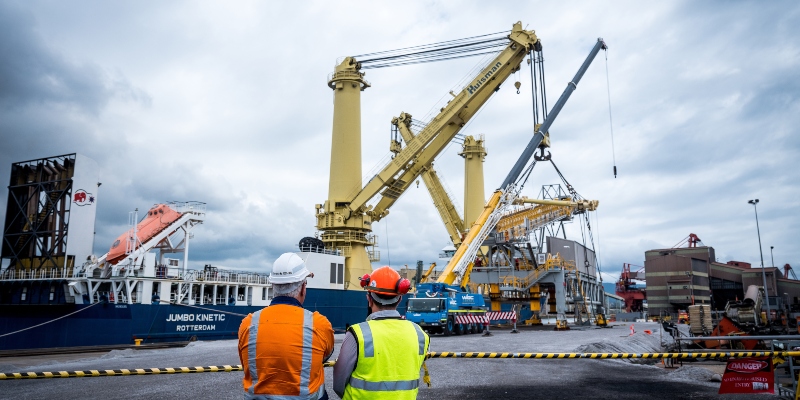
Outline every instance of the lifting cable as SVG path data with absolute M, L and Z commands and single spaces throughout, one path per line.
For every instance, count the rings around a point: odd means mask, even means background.
M 496 33 L 472 37 L 386 51 L 358 55 L 354 56 L 361 65 L 361 69 L 372 69 L 421 63 L 434 62 L 497 53 L 509 44 L 508 31 Z
M 438 42 L 430 44 L 420 45 L 407 47 L 393 50 L 389 50 L 370 53 L 366 53 L 354 56 L 354 57 L 359 58 L 370 56 L 384 55 L 396 52 L 404 51 L 409 50 L 419 50 L 431 48 L 437 46 L 447 45 L 467 41 L 473 39 L 483 38 L 496 35 L 507 35 L 509 31 L 502 31 L 498 32 L 453 40 Z
M 386 242 L 387 252 L 387 262 L 389 266 L 391 266 L 390 249 L 389 241 L 388 228 L 388 220 L 389 219 L 385 220 Z
M 539 70 L 539 75 L 541 91 L 541 100 L 542 120 L 544 121 L 547 116 L 547 110 L 546 89 L 544 72 L 543 57 L 543 50 L 538 50 L 538 58 Z
M 613 129 L 613 124 L 611 103 L 610 94 L 610 83 L 608 69 L 608 59 L 607 55 L 608 51 L 606 48 L 605 55 L 605 63 L 606 69 L 607 87 L 608 103 L 609 115 L 609 119 L 611 138 L 612 150 L 612 154 L 613 168 L 614 178 L 618 177 L 617 176 L 617 168 L 615 158 L 615 151 Z
M 586 244 L 586 236 L 588 235 L 592 250 L 595 256 L 595 266 L 599 275 L 601 269 L 598 260 L 594 242 L 593 234 L 591 229 L 590 220 L 588 216 L 588 211 L 584 213 L 584 217 L 581 226 L 582 243 L 584 248 L 584 254 L 585 262 L 588 263 L 588 256 Z M 572 185 L 568 182 L 556 165 L 551 156 L 550 161 L 552 165 L 562 181 L 566 185 L 569 192 L 573 197 L 573 199 L 583 199 L 583 197 L 579 195 Z M 584 231 L 584 220 L 585 222 L 585 227 L 586 231 Z M 602 282 L 602 277 L 600 281 Z M 587 269 L 588 265 L 586 265 Z
M 521 175 L 521 179 L 518 179 L 517 189 L 517 193 L 521 193 L 522 189 L 526 183 L 534 168 L 537 162 L 538 161 L 534 159 L 534 160 L 531 164 Z
M 534 134 L 536 129 L 535 127 L 538 123 L 538 107 L 536 94 L 537 92 L 537 85 L 535 76 L 534 61 L 534 52 L 532 48 L 529 52 L 529 56 L 528 63 L 529 61 L 531 79 L 532 95 L 532 102 L 534 129 Z

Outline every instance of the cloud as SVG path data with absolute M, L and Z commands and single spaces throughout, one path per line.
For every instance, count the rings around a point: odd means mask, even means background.
M 0 60 L 0 106 L 7 110 L 16 110 L 34 104 L 57 104 L 79 110 L 86 113 L 97 114 L 106 106 L 111 97 L 117 96 L 148 105 L 151 101 L 145 92 L 134 87 L 121 75 L 108 73 L 98 66 L 90 62 L 74 60 L 62 54 L 43 41 L 36 28 L 36 19 L 30 11 L 21 9 L 7 3 L 0 12 L 0 50 L 4 56 Z
M 551 129 L 553 159 L 565 178 L 586 198 L 601 200 L 592 227 L 604 274 L 618 275 L 622 263 L 642 264 L 645 250 L 673 245 L 692 231 L 717 250 L 719 260 L 735 259 L 759 264 L 754 215 L 746 200 L 759 197 L 759 219 L 764 246 L 775 245 L 776 264 L 799 263 L 797 210 L 800 204 L 799 66 L 800 7 L 790 1 L 764 4 L 715 2 L 523 4 L 513 10 L 477 2 L 412 2 L 398 8 L 378 3 L 346 2 L 335 8 L 324 2 L 275 4 L 248 0 L 233 7 L 213 2 L 97 3 L 89 10 L 74 3 L 1 3 L 0 17 L 0 180 L 8 175 L 11 162 L 76 152 L 95 158 L 101 169 L 95 252 L 102 253 L 127 226 L 127 212 L 171 200 L 196 200 L 208 203 L 207 221 L 196 228 L 191 250 L 191 262 L 264 270 L 281 252 L 294 250 L 301 237 L 314 235 L 314 205 L 327 199 L 333 97 L 326 80 L 340 56 L 387 50 L 505 30 L 520 19 L 544 41 L 548 102 L 552 106 L 600 35 L 610 45 L 607 64 L 614 125 L 614 154 L 611 147 L 605 53 L 599 54 Z M 475 58 L 446 62 L 366 71 L 372 87 L 362 92 L 362 172 L 368 178 L 388 160 L 389 120 L 405 110 L 421 121 L 442 105 L 479 61 Z M 463 130 L 464 134 L 485 135 L 489 154 L 484 165 L 487 195 L 500 184 L 533 132 L 528 70 L 511 77 Z M 434 261 L 448 238 L 424 187 L 411 187 L 374 228 L 381 244 L 382 264 L 400 265 Z M 458 203 L 463 203 L 463 163 L 455 143 L 443 151 L 434 164 Z M 551 166 L 540 162 L 527 183 L 524 195 L 536 197 L 542 185 L 562 182 Z M 567 225 L 567 236 L 580 240 L 580 225 Z M 351 7 L 357 7 L 363 18 L 352 19 Z M 515 79 L 522 83 L 521 95 L 512 89 Z M 620 175 L 615 179 L 611 173 L 615 161 Z

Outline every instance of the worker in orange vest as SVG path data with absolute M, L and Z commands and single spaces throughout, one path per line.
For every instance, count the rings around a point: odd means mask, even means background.
M 244 371 L 243 385 L 246 399 L 290 398 L 295 399 L 328 400 L 325 389 L 323 364 L 332 354 L 334 347 L 334 332 L 328 319 L 317 312 L 311 312 L 302 308 L 306 295 L 307 278 L 315 276 L 307 269 L 304 261 L 294 253 L 285 253 L 276 260 L 269 278 L 275 296 L 269 306 L 247 316 L 243 320 L 239 329 L 239 355 Z
M 398 272 L 388 266 L 384 266 L 361 278 L 361 284 L 367 292 L 368 305 L 371 313 L 365 322 L 350 326 L 343 340 L 333 374 L 334 391 L 344 400 L 359 399 L 398 400 L 417 398 L 420 371 L 427 354 L 429 343 L 429 338 L 416 323 L 403 319 L 396 309 L 402 299 L 402 295 L 407 293 L 410 287 L 410 281 L 401 278 Z

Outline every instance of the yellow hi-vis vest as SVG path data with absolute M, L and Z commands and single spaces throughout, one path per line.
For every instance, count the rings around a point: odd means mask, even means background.
M 358 342 L 358 357 L 356 366 L 345 389 L 343 399 L 416 399 L 418 391 L 420 370 L 425 359 L 429 345 L 429 337 L 418 325 L 410 321 L 399 319 L 381 319 L 368 321 L 349 327 Z

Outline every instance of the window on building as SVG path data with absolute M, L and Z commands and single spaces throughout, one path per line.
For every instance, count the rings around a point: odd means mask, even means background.
M 262 289 L 262 300 L 266 300 L 267 298 L 267 288 L 265 287 L 263 288 Z
M 339 284 L 343 284 L 344 269 L 344 265 L 342 264 L 338 264 L 337 273 L 337 283 Z
M 50 301 L 54 301 L 55 297 L 55 286 L 51 286 L 50 289 L 49 299 Z
M 337 283 L 337 276 L 336 263 L 331 263 L 330 266 L 330 283 Z
M 20 300 L 23 301 L 25 301 L 27 297 L 27 292 L 28 288 L 23 286 Z

